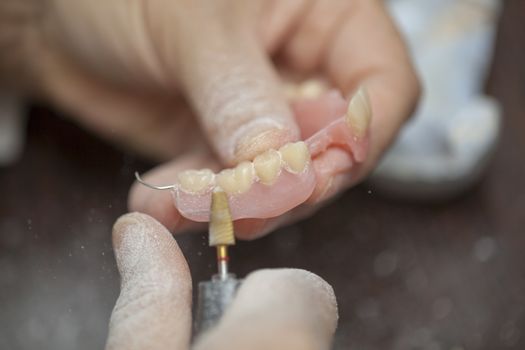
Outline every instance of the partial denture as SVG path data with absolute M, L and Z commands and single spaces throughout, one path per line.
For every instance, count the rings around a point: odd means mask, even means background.
M 225 169 L 215 175 L 210 169 L 192 170 L 183 171 L 178 176 L 178 189 L 191 194 L 200 194 L 204 192 L 211 192 L 215 187 L 219 187 L 227 193 L 231 195 L 235 195 L 242 194 L 248 191 L 254 183 L 261 183 L 267 186 L 272 185 L 280 174 L 283 169 L 293 174 L 298 174 L 304 171 L 308 165 L 310 160 L 308 149 L 305 142 L 289 143 L 280 148 L 279 151 L 271 149 L 255 158 L 253 162 L 246 161 L 241 163 L 234 168 Z
M 307 141 L 286 144 L 278 150 L 271 149 L 259 155 L 251 162 L 244 162 L 231 169 L 226 169 L 215 175 L 210 169 L 190 170 L 180 173 L 176 184 L 168 186 L 154 187 L 160 189 L 172 189 L 176 207 L 183 216 L 194 221 L 205 222 L 209 220 L 212 191 L 222 189 L 228 196 L 233 220 L 248 218 L 271 218 L 282 214 L 306 201 L 313 193 L 317 180 L 312 161 L 330 147 L 336 147 L 348 150 L 354 163 L 362 163 L 366 158 L 369 129 L 372 111 L 365 89 L 358 89 L 348 104 L 339 93 L 329 92 L 319 99 L 304 102 L 306 107 L 313 106 L 312 111 L 316 110 L 315 104 L 327 103 L 331 107 L 324 109 L 328 111 L 323 120 L 324 124 L 314 124 L 320 120 L 314 118 L 312 132 L 307 133 Z M 307 117 L 308 113 L 303 110 L 302 115 Z
M 284 203 L 291 208 L 306 200 L 313 190 L 315 183 L 315 178 L 309 166 L 310 162 L 310 157 L 306 143 L 300 142 L 286 144 L 278 150 L 269 150 L 255 158 L 253 162 L 242 162 L 234 168 L 226 169 L 217 174 L 213 174 L 210 169 L 194 170 L 189 170 L 179 174 L 178 183 L 174 185 L 174 195 L 177 206 L 182 215 L 192 220 L 199 221 L 204 221 L 208 219 L 211 194 L 214 189 L 219 188 L 229 195 L 232 214 L 236 219 L 247 217 L 269 217 L 277 215 Z M 258 197 L 271 195 L 272 199 L 254 204 Z M 281 200 L 280 204 L 276 205 L 275 200 Z M 261 211 L 261 206 L 266 206 L 266 209 Z M 292 186 L 298 184 L 302 186 Z

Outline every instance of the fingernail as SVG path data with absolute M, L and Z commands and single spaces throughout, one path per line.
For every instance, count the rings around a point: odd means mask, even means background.
M 140 219 L 137 213 L 128 213 L 123 215 L 117 219 L 113 226 L 113 239 L 114 239 L 113 243 L 115 248 L 119 249 L 121 245 L 124 238 L 132 228 L 140 224 Z
M 365 136 L 369 127 L 372 115 L 372 111 L 370 102 L 367 91 L 364 87 L 360 87 L 351 99 L 349 103 L 346 115 L 346 121 L 348 125 L 352 130 L 356 136 L 361 137 Z
M 281 146 L 289 142 L 298 140 L 298 132 L 290 130 L 274 120 L 269 118 L 257 119 L 244 126 L 239 129 L 232 139 L 232 156 L 234 164 L 243 161 L 251 161 L 258 155 L 270 149 L 277 149 Z

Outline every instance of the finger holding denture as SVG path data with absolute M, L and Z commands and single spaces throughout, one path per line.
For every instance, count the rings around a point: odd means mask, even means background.
M 348 164 L 333 165 L 333 169 L 350 169 L 355 163 L 361 163 L 365 160 L 368 146 L 369 128 L 372 113 L 368 96 L 364 88 L 359 88 L 348 103 L 336 90 L 326 91 L 324 86 L 315 86 L 313 82 L 308 82 L 309 86 L 303 88 L 303 100 L 296 93 L 292 106 L 302 130 L 305 140 L 286 144 L 279 149 L 271 149 L 257 156 L 251 161 L 245 161 L 232 168 L 225 169 L 217 173 L 209 169 L 192 169 L 179 172 L 171 188 L 174 204 L 182 216 L 193 221 L 208 222 L 212 191 L 220 187 L 228 196 L 233 220 L 250 218 L 261 219 L 276 217 L 307 201 L 318 185 L 318 177 L 326 176 L 321 166 L 314 166 L 313 162 L 328 150 L 334 148 L 342 150 L 351 156 L 344 158 Z M 319 164 L 326 165 L 326 160 Z

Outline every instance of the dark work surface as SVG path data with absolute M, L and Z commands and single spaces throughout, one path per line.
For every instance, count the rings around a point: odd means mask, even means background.
M 406 203 L 384 198 L 365 185 L 355 189 L 308 220 L 254 242 L 241 243 L 233 250 L 233 269 L 242 276 L 255 269 L 267 267 L 300 267 L 317 273 L 333 285 L 339 301 L 340 321 L 335 343 L 335 349 L 425 349 L 432 350 L 487 349 L 525 349 L 525 145 L 525 20 L 525 1 L 508 0 L 500 28 L 496 53 L 487 89 L 503 103 L 505 119 L 501 144 L 484 179 L 469 193 L 451 202 L 429 205 Z M 28 128 L 28 144 L 22 159 L 15 165 L 0 171 L 0 349 L 94 349 L 103 348 L 109 315 L 118 294 L 118 278 L 110 241 L 111 224 L 126 210 L 125 202 L 133 171 L 146 169 L 147 165 L 117 150 L 43 109 L 33 108 Z M 213 251 L 205 247 L 202 234 L 177 238 L 188 260 L 195 281 L 209 278 L 214 269 Z

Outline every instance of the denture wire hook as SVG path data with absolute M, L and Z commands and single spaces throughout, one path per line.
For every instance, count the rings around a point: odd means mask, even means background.
M 160 186 L 153 185 L 146 182 L 141 178 L 138 172 L 135 172 L 135 176 L 138 182 L 147 187 L 152 189 L 159 190 L 168 190 L 175 189 L 176 187 L 176 185 L 172 185 Z

